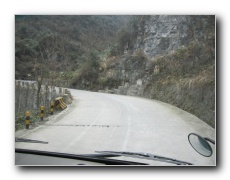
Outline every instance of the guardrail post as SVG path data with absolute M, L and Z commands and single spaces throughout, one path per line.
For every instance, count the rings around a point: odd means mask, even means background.
M 54 102 L 51 102 L 50 105 L 50 114 L 53 115 L 54 107 Z
M 29 129 L 30 119 L 30 112 L 28 110 L 26 113 L 26 129 Z
M 44 113 L 44 106 L 41 106 L 40 109 L 41 110 L 40 115 L 41 121 L 43 121 Z

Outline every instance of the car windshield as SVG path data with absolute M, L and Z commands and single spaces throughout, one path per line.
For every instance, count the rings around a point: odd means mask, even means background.
M 207 158 L 196 152 L 188 141 L 188 135 L 193 132 L 214 140 L 216 139 L 215 120 L 215 16 L 190 16 L 186 15 L 174 16 L 170 15 L 108 16 L 90 16 L 84 15 L 70 16 L 15 15 L 15 115 L 15 146 L 16 150 L 15 165 L 33 164 L 44 165 L 41 156 L 47 155 L 46 165 L 58 165 L 58 161 L 54 160 L 50 157 L 52 153 L 58 153 L 68 159 L 82 155 L 89 157 L 100 159 L 134 162 L 156 166 L 191 165 L 213 166 L 216 164 L 215 145 L 210 143 L 213 155 Z M 64 165 L 73 165 L 70 161 L 62 160 Z M 38 153 L 40 157 L 32 159 L 33 153 Z M 21 156 L 26 153 L 30 154 L 27 159 Z

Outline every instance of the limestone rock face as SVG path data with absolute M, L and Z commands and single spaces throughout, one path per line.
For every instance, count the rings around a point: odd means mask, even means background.
M 164 15 L 161 15 L 157 16 L 149 16 L 148 20 L 145 21 L 144 26 L 143 25 L 143 24 L 139 26 L 137 40 L 134 49 L 139 49 L 137 48 L 143 49 L 146 54 L 151 57 L 152 57 L 158 54 L 161 54 L 168 51 L 177 49 L 180 46 L 188 43 L 187 41 L 188 31 L 191 24 L 190 25 L 190 20 L 189 16 L 174 16 Z

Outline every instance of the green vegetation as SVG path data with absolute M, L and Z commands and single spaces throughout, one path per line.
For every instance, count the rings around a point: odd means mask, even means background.
M 74 75 L 73 72 L 78 71 L 78 76 L 73 78 L 78 79 L 79 73 L 85 69 L 89 70 L 90 66 L 94 66 L 87 60 L 93 58 L 90 52 L 94 49 L 101 52 L 106 49 L 111 47 L 115 40 L 116 33 L 123 25 L 126 21 L 127 17 L 121 16 L 15 16 L 15 77 L 16 79 L 33 80 L 37 80 L 43 78 L 52 79 L 55 85 L 56 80 L 66 80 L 58 75 L 64 72 L 68 74 L 67 76 Z

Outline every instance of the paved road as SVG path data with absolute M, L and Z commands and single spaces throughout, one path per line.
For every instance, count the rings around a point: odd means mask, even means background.
M 181 160 L 191 162 L 197 165 L 215 165 L 215 146 L 214 149 L 214 154 L 209 158 L 202 156 L 192 149 L 187 138 L 188 134 L 192 132 L 215 139 L 215 130 L 194 116 L 186 112 L 168 104 L 153 100 L 136 97 L 125 96 L 76 90 L 70 90 L 75 100 L 68 108 L 45 123 L 34 129 L 30 130 L 22 130 L 15 133 L 16 137 L 35 139 L 50 142 L 48 144 L 16 143 L 15 148 L 21 148 L 80 154 L 93 153 L 96 151 L 103 151 L 107 150 L 118 151 L 144 152 L 156 154 Z M 170 165 L 165 163 L 155 162 L 152 164 L 161 165 Z M 145 162 L 150 163 L 147 159 Z

